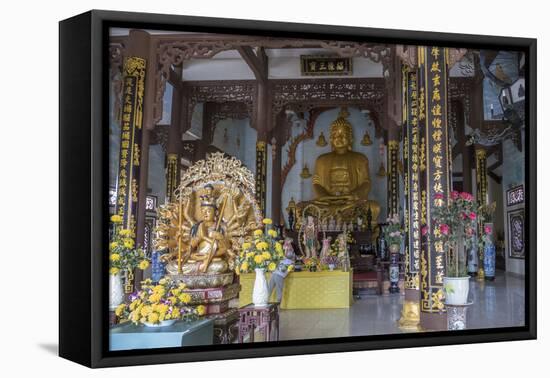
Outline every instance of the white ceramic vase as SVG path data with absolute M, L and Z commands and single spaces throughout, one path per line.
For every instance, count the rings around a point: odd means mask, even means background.
M 467 304 L 468 300 L 469 286 L 469 275 L 464 277 L 444 277 L 444 284 L 445 290 L 446 304 L 451 305 L 463 305 Z
M 124 293 L 121 273 L 119 273 L 110 275 L 109 284 L 109 306 L 110 310 L 115 310 L 119 305 L 123 303 L 124 299 Z
M 267 281 L 265 275 L 265 269 L 258 268 L 254 270 L 256 274 L 255 279 L 252 296 L 252 301 L 255 306 L 266 306 L 268 303 L 268 297 L 269 297 Z

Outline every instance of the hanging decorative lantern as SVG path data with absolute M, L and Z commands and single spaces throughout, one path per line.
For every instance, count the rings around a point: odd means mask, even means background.
M 301 178 L 304 179 L 310 178 L 312 176 L 310 172 L 307 164 L 305 164 L 300 175 Z
M 325 137 L 323 133 L 324 132 L 321 132 L 317 140 L 316 145 L 320 147 L 323 147 L 327 145 L 327 142 Z
M 365 131 L 365 133 L 361 141 L 361 145 L 366 146 L 368 146 L 372 144 L 372 143 L 369 133 L 368 135 L 368 131 Z

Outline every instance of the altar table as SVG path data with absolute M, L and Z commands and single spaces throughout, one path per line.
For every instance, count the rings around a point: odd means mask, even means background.
M 179 321 L 170 326 L 160 327 L 148 327 L 141 325 L 135 325 L 129 322 L 123 323 L 112 327 L 109 332 L 110 338 L 110 350 L 114 351 L 117 350 L 142 349 L 176 347 L 202 345 L 211 345 L 213 342 L 213 321 L 209 319 L 204 319 L 190 322 L 184 321 Z
M 281 304 L 281 309 L 312 309 L 335 308 L 349 308 L 352 303 L 352 273 L 339 270 L 330 271 L 308 272 L 310 271 L 292 272 L 286 277 Z M 252 302 L 252 293 L 255 277 L 255 273 L 240 274 L 241 290 L 239 296 L 239 307 L 245 306 Z M 274 289 L 269 301 L 273 303 L 276 299 L 276 291 Z M 271 274 L 267 273 L 266 278 L 269 283 L 270 275 Z

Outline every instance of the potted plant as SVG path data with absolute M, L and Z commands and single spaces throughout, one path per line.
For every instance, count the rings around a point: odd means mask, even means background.
M 452 305 L 462 305 L 467 303 L 469 288 L 469 278 L 467 267 L 466 249 L 470 249 L 475 239 L 477 214 L 473 197 L 470 193 L 453 191 L 447 200 L 443 194 L 435 194 L 434 199 L 435 207 L 433 208 L 432 217 L 434 224 L 432 235 L 436 242 L 441 242 L 445 252 L 446 266 L 444 281 L 444 286 L 446 297 L 446 303 Z
M 181 319 L 188 321 L 194 320 L 206 314 L 206 306 L 200 305 L 194 308 L 188 304 L 192 299 L 190 294 L 184 291 L 186 287 L 183 283 L 174 282 L 168 276 L 159 280 L 158 284 L 154 284 L 151 279 L 144 280 L 139 291 L 129 296 L 130 304 L 123 303 L 116 308 L 115 312 L 118 317 L 123 320 L 130 321 L 137 325 L 142 324 L 149 327 L 159 327 L 171 325 Z
M 110 240 L 109 248 L 110 256 L 110 278 L 109 282 L 110 286 L 110 309 L 113 310 L 123 302 L 124 298 L 124 294 L 122 280 L 123 273 L 127 273 L 127 277 L 133 275 L 133 271 L 137 268 L 144 270 L 149 266 L 149 261 L 145 256 L 144 249 L 135 247 L 134 236 L 133 230 L 121 228 L 122 216 L 115 214 L 111 218 L 114 228 L 112 236 Z
M 276 269 L 279 261 L 284 258 L 284 251 L 281 243 L 277 240 L 278 234 L 274 229 L 269 228 L 272 223 L 271 219 L 266 218 L 262 221 L 264 225 L 265 233 L 263 229 L 254 230 L 253 239 L 242 244 L 240 252 L 236 259 L 236 274 L 251 272 L 256 273 L 252 296 L 252 301 L 255 306 L 263 306 L 267 305 L 269 297 L 267 282 L 265 275 L 266 270 L 273 271 Z

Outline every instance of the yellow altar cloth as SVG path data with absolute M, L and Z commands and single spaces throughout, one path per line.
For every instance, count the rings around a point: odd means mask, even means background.
M 285 282 L 281 306 L 282 309 L 311 309 L 334 308 L 349 308 L 352 303 L 352 272 L 334 271 L 329 271 L 311 272 L 307 271 L 297 272 L 292 272 L 286 277 Z M 255 279 L 255 273 L 240 274 L 240 280 L 241 290 L 239 296 L 239 307 L 252 303 L 252 292 Z M 269 300 L 273 302 L 276 300 L 276 291 L 275 288 Z M 265 276 L 269 283 L 270 275 L 269 273 Z

